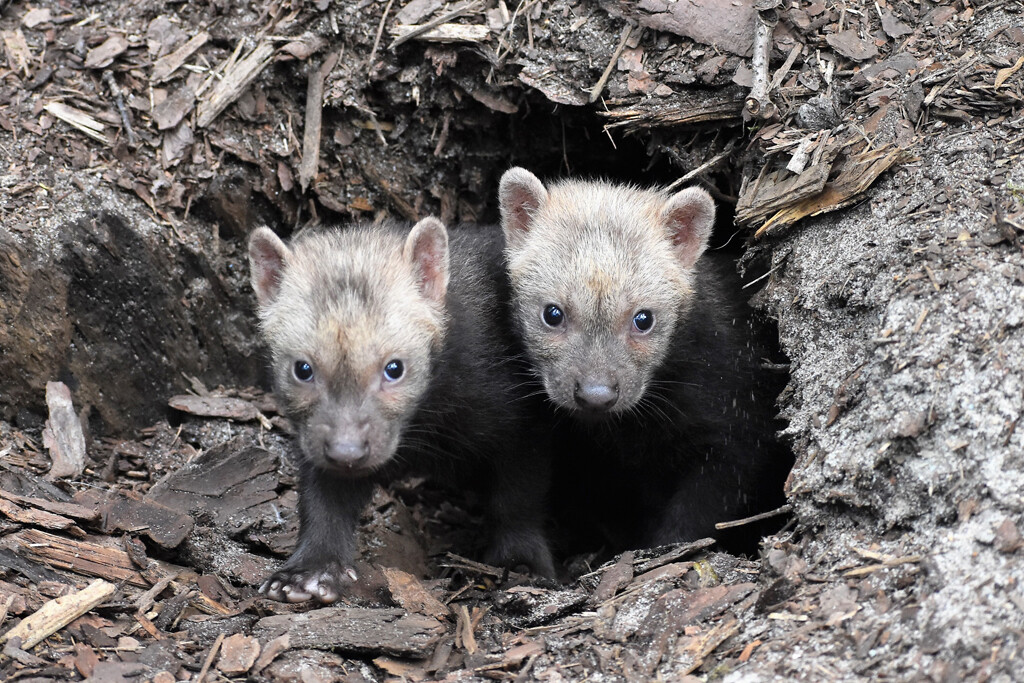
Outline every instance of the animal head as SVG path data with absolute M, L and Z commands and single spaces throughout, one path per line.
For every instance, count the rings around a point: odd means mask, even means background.
M 588 414 L 604 415 L 629 411 L 641 400 L 656 370 L 666 357 L 671 339 L 693 301 L 693 268 L 707 246 L 715 216 L 714 202 L 706 191 L 693 187 L 673 194 L 599 182 L 566 181 L 547 187 L 535 176 L 521 167 L 507 171 L 500 181 L 499 200 L 509 273 L 513 288 L 515 317 L 535 369 L 540 375 L 550 400 L 561 407 Z
M 302 454 L 316 466 L 350 476 L 366 475 L 387 463 L 394 456 L 404 430 L 429 387 L 434 356 L 442 341 L 446 325 L 445 304 L 449 270 L 447 234 L 442 222 L 429 217 L 416 224 L 406 238 L 386 228 L 355 227 L 301 236 L 287 245 L 266 227 L 255 230 L 248 241 L 251 279 L 257 298 L 262 334 L 270 349 L 276 391 L 286 414 L 297 424 Z

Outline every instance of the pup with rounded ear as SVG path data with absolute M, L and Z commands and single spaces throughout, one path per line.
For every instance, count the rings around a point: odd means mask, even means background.
M 250 237 L 248 251 L 250 267 L 251 282 L 260 306 L 265 306 L 274 301 L 279 293 L 284 268 L 291 255 L 290 250 L 274 232 L 266 227 L 260 227 L 253 232 Z
M 715 203 L 704 188 L 686 188 L 675 193 L 601 181 L 566 179 L 546 185 L 528 170 L 513 167 L 501 177 L 498 195 L 515 324 L 535 376 L 552 406 L 573 418 L 559 422 L 569 437 L 556 461 L 570 479 L 558 498 L 571 502 L 579 482 L 579 502 L 565 508 L 568 520 L 595 499 L 622 501 L 593 510 L 595 519 L 608 512 L 608 526 L 632 537 L 602 540 L 621 548 L 684 541 L 717 534 L 715 523 L 770 509 L 779 503 L 788 461 L 785 450 L 775 443 L 773 405 L 769 380 L 762 378 L 757 340 L 745 330 L 748 313 L 732 276 L 735 266 L 716 254 L 706 254 L 716 217 Z
M 520 167 L 514 167 L 503 174 L 499 186 L 499 206 L 502 226 L 509 250 L 516 250 L 522 246 L 529 232 L 531 221 L 548 200 L 548 193 L 542 182 L 532 172 Z
M 436 307 L 439 313 L 443 310 L 450 274 L 448 238 L 447 230 L 441 221 L 429 216 L 415 224 L 408 236 L 402 253 L 406 261 L 411 264 L 421 294 Z
M 692 187 L 682 190 L 671 196 L 666 202 L 663 208 L 663 220 L 676 251 L 677 258 L 683 267 L 689 269 L 694 267 L 697 261 L 707 248 L 714 224 L 716 209 L 710 194 L 702 188 Z

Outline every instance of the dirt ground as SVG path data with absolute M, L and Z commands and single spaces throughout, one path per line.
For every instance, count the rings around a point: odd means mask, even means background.
M 771 45 L 767 104 L 749 105 L 757 16 L 752 2 L 483 1 L 133 3 L 0 2 L 0 628 L 0 675 L 6 680 L 347 680 L 864 680 L 1017 680 L 1024 639 L 1024 450 L 1017 424 L 1024 409 L 1024 164 L 1024 2 L 798 1 L 780 7 Z M 480 524 L 474 502 L 416 479 L 378 493 L 362 525 L 364 580 L 344 605 L 318 609 L 261 600 L 255 588 L 294 545 L 296 493 L 287 428 L 264 391 L 243 241 L 251 226 L 267 223 L 283 234 L 312 222 L 438 215 L 445 220 L 494 221 L 496 179 L 512 163 L 550 177 L 578 174 L 665 185 L 684 175 L 712 191 L 723 213 L 714 242 L 739 257 L 756 308 L 776 326 L 791 380 L 778 401 L 797 462 L 786 488 L 793 516 L 756 558 L 737 558 L 700 543 L 627 553 L 597 567 L 599 553 L 565 559 L 563 583 L 537 581 L 473 562 Z M 402 24 L 436 28 L 393 46 Z

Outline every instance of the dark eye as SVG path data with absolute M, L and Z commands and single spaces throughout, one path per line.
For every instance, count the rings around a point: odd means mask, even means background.
M 550 327 L 557 327 L 563 323 L 565 316 L 562 310 L 557 306 L 552 304 L 545 307 L 542 316 L 544 323 Z
M 309 362 L 299 360 L 295 362 L 293 370 L 294 375 L 299 381 L 308 382 L 312 380 L 314 375 L 313 369 Z
M 647 310 L 641 310 L 634 315 L 633 322 L 634 326 L 639 332 L 644 333 L 649 331 L 653 327 L 655 319 L 653 313 Z
M 404 373 L 404 365 L 401 360 L 394 359 L 387 363 L 384 368 L 384 375 L 386 380 L 390 382 L 396 381 L 402 377 Z

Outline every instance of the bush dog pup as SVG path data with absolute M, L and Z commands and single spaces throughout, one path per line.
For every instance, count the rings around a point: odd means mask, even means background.
M 523 168 L 512 168 L 500 180 L 499 199 L 515 323 L 532 366 L 556 412 L 569 415 L 558 459 L 575 454 L 569 479 L 604 501 L 614 525 L 627 528 L 619 545 L 657 545 L 712 536 L 728 542 L 729 534 L 715 532 L 714 523 L 737 519 L 781 505 L 787 458 L 774 437 L 774 397 L 763 390 L 758 356 L 737 301 L 729 300 L 724 271 L 703 258 L 714 223 L 715 206 L 708 192 L 694 187 L 673 194 L 602 182 L 567 180 L 548 186 Z
M 277 600 L 334 602 L 357 577 L 351 565 L 356 551 L 356 526 L 375 485 L 409 472 L 420 472 L 484 487 L 494 534 L 485 560 L 507 566 L 525 565 L 538 574 L 553 575 L 553 565 L 543 529 L 543 507 L 548 485 L 546 454 L 530 436 L 533 422 L 523 382 L 510 358 L 516 355 L 514 337 L 506 325 L 507 286 L 502 263 L 502 241 L 496 231 L 464 226 L 449 233 L 440 221 L 427 217 L 409 230 L 398 225 L 356 226 L 302 234 L 287 245 L 268 228 L 255 229 L 248 242 L 252 284 L 256 293 L 262 334 L 270 350 L 276 395 L 283 410 L 296 426 L 300 453 L 299 540 L 293 555 L 260 589 Z

